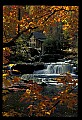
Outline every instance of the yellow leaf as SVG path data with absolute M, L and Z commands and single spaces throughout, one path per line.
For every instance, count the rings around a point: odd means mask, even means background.
M 56 108 L 57 107 L 53 107 L 51 110 L 52 113 L 54 113 L 54 112 Z
M 34 22 L 30 22 L 29 25 L 32 25 L 33 23 Z
M 61 94 L 65 93 L 63 92 L 62 90 Z
M 31 92 L 31 90 L 27 89 L 26 92 L 29 96 Z
M 5 77 L 9 75 L 10 74 L 3 74 L 3 77 Z
M 3 90 L 2 93 L 8 93 L 8 90 Z
M 16 64 L 9 64 L 10 67 L 14 66 Z
M 4 50 L 8 49 L 6 48 L 6 47 L 2 49 Z
M 57 100 L 57 97 L 55 97 L 51 100 Z
M 5 102 L 8 97 L 8 95 L 6 95 L 2 97 L 3 101 Z
M 45 112 L 46 115 L 50 115 L 52 113 L 48 112 Z
M 65 90 L 65 92 L 68 92 L 68 90 Z
M 3 80 L 3 83 L 6 87 L 11 86 L 10 80 Z

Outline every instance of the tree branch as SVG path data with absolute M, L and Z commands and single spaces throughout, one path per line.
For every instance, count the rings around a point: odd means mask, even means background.
M 68 12 L 71 11 L 76 11 L 74 10 L 67 10 L 62 8 L 58 10 L 54 10 L 45 20 L 42 24 L 43 24 L 54 14 L 59 11 L 63 10 Z
M 59 99 L 48 111 L 50 110 L 60 103 L 61 100 Z M 71 93 L 78 85 L 74 87 L 67 93 Z
M 25 32 L 29 30 L 30 29 L 35 29 L 39 27 L 37 26 L 33 28 L 32 27 L 28 27 L 28 28 L 20 32 L 13 38 L 12 39 L 12 40 L 6 43 L 3 43 L 3 47 L 10 47 L 10 46 L 14 40 L 15 41 L 22 33 L 23 35 L 23 32 Z M 43 21 L 42 25 L 43 24 L 54 14 L 59 11 L 63 10 L 68 12 L 71 11 L 76 11 L 74 10 L 67 10 L 62 8 L 58 10 L 54 10 L 50 15 L 49 13 L 48 17 Z M 45 15 L 47 15 L 46 13 Z M 43 14 L 43 16 L 44 16 L 44 15 Z M 41 15 L 41 17 L 42 17 L 42 16 Z
M 10 45 L 12 45 L 15 40 L 22 34 L 24 33 L 22 32 L 25 32 L 29 30 L 30 28 L 31 30 L 34 29 L 39 28 L 37 26 L 33 28 L 32 27 L 28 27 L 28 28 L 20 32 L 13 38 L 12 39 L 12 40 L 6 43 L 3 43 L 3 47 L 10 47 Z

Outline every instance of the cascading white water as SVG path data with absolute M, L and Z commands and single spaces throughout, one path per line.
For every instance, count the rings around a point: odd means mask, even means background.
M 56 63 L 46 64 L 47 68 L 47 69 L 42 70 L 34 71 L 34 74 L 62 74 L 68 72 L 72 73 L 73 72 L 73 68 L 72 64 L 67 63 L 63 62 L 58 62 Z
M 74 74 L 74 72 L 73 72 L 76 68 L 72 66 L 74 65 L 69 63 L 63 62 L 57 62 L 55 63 L 43 63 L 46 65 L 46 69 L 34 71 L 32 75 L 32 76 L 25 74 L 24 76 L 23 74 L 21 78 L 26 80 L 30 78 L 30 79 L 33 78 L 33 79 L 36 78 L 40 78 L 42 80 L 44 78 L 48 78 L 46 79 L 53 78 L 65 75 L 64 73 L 68 72 L 68 70 L 71 74 L 73 78 L 78 78 L 78 75 Z

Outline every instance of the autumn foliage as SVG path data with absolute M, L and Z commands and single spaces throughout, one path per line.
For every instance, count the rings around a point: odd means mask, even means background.
M 46 35 L 48 31 L 50 26 L 54 26 L 55 27 L 57 22 L 62 22 L 63 24 L 63 31 L 67 31 L 68 32 L 71 39 L 74 39 L 74 37 L 78 32 L 78 21 L 79 11 L 79 7 L 77 6 L 51 6 L 41 5 L 31 6 L 25 5 L 27 6 L 8 5 L 4 5 L 6 6 L 3 6 L 3 47 L 11 46 L 11 41 L 15 41 L 23 32 L 24 34 L 26 33 L 28 34 L 34 30 L 43 30 L 43 31 Z M 6 63 L 7 63 L 8 59 L 5 59 L 5 57 L 3 58 Z M 6 50 L 5 51 L 6 53 Z
M 10 5 L 6 5 L 4 6 L 3 7 L 3 50 L 3 64 L 7 64 L 9 63 L 9 59 L 8 59 L 11 53 L 11 49 L 5 45 L 7 45 L 7 44 L 14 40 L 14 41 L 23 33 L 28 33 L 28 34 L 34 30 L 38 29 L 43 30 L 46 35 L 48 31 L 49 30 L 49 26 L 55 26 L 57 22 L 63 21 L 63 30 L 68 32 L 70 36 L 70 38 L 74 37 L 75 33 L 79 32 L 78 31 L 78 23 L 79 7 L 77 6 L 53 6 L 39 5 L 31 6 L 25 5 L 27 6 Z M 66 74 L 66 75 L 67 76 L 54 79 L 60 83 L 63 83 L 65 88 L 63 91 L 58 91 L 60 92 L 56 95 L 50 98 L 49 96 L 42 95 L 41 93 L 43 89 L 43 87 L 39 85 L 35 82 L 36 83 L 29 83 L 29 82 L 26 84 L 31 84 L 23 95 L 21 96 L 20 101 L 21 102 L 26 102 L 26 106 L 27 115 L 30 116 L 50 116 L 55 113 L 53 112 L 55 111 L 58 104 L 63 105 L 61 104 L 66 104 L 69 109 L 72 109 L 75 104 L 76 106 L 77 102 L 78 94 L 73 92 L 73 91 L 77 85 L 78 81 L 73 79 L 71 75 L 67 73 Z M 3 80 L 2 84 L 7 88 L 11 86 L 15 83 L 19 83 L 20 82 L 20 78 L 18 77 L 9 78 L 10 74 L 10 71 L 6 70 L 7 71 L 3 71 Z M 2 114 L 7 117 L 12 116 L 17 116 L 15 115 L 21 116 L 21 115 L 13 110 L 8 111 L 10 112 L 3 112 Z M 3 97 L 3 101 L 6 101 L 7 97 L 7 96 Z M 5 93 L 9 91 L 4 91 Z M 28 103 L 30 104 L 27 105 L 27 102 Z
M 43 86 L 39 85 L 35 82 L 34 82 L 31 80 L 29 80 L 27 84 L 28 88 L 25 90 L 24 95 L 23 93 L 20 97 L 20 101 L 21 103 L 24 102 L 26 103 L 26 107 L 24 111 L 28 112 L 27 113 L 27 116 L 38 116 L 36 117 L 41 116 L 52 116 L 54 113 L 56 109 L 58 104 L 62 106 L 63 104 L 67 106 L 68 109 L 73 109 L 74 106 L 77 105 L 78 101 L 78 93 L 74 92 L 73 92 L 76 87 L 77 87 L 78 81 L 78 80 L 73 79 L 71 75 L 72 74 L 66 73 L 66 76 L 62 77 L 59 77 L 52 80 L 55 80 L 59 82 L 57 83 L 63 83 L 64 90 L 60 91 L 55 95 L 51 97 L 42 94 L 43 88 L 44 90 Z M 18 84 L 20 79 L 21 78 L 15 77 L 14 77 L 10 83 L 10 81 L 5 79 L 4 77 L 3 82 L 3 84 L 7 87 L 5 88 L 9 88 L 13 84 L 17 82 Z M 15 111 L 13 111 L 13 114 L 3 112 L 3 116 L 11 116 L 11 115 L 13 116 Z M 8 97 L 6 94 L 4 97 L 3 95 L 3 99 L 5 102 Z M 6 91 L 2 91 L 5 93 L 9 92 L 8 91 L 7 89 Z M 13 88 L 14 92 L 20 90 L 18 89 L 14 90 Z M 16 114 L 19 115 L 19 113 Z M 21 90 L 23 90 L 22 88 Z
M 2 42 L 7 42 L 9 41 L 19 33 L 19 32 L 24 31 L 26 30 L 27 32 L 31 31 L 31 29 L 36 27 L 43 30 L 43 31 L 47 32 L 48 28 L 49 25 L 54 26 L 55 26 L 56 22 L 58 22 L 62 21 L 64 24 L 63 29 L 65 30 L 66 28 L 72 37 L 76 31 L 77 33 L 78 29 L 78 23 L 79 7 L 77 6 L 49 6 L 41 5 L 43 6 L 38 5 L 34 6 L 17 6 L 9 5 L 7 6 L 3 6 L 3 39 L 4 41 Z M 20 29 L 17 27 L 20 26 Z
M 28 89 L 26 91 L 21 97 L 20 102 L 25 101 L 27 104 L 29 101 L 30 105 L 28 105 L 26 109 L 28 112 L 28 116 L 49 116 L 55 113 L 53 112 L 55 111 L 58 104 L 63 105 L 63 104 L 67 105 L 68 108 L 71 109 L 75 106 L 76 103 L 77 105 L 78 100 L 77 102 L 78 98 L 78 94 L 72 92 L 75 88 L 76 87 L 76 83 L 78 83 L 77 79 L 76 81 L 74 80 L 73 79 L 70 74 L 65 77 L 59 78 L 56 79 L 56 80 L 61 83 L 64 83 L 65 90 L 61 91 L 59 91 L 59 93 L 57 95 L 50 98 L 49 96 L 43 95 L 41 93 L 42 87 L 37 85 L 37 83 L 34 83 L 33 86 L 32 86 Z M 70 83 L 71 81 L 71 84 L 67 84 L 67 82 Z

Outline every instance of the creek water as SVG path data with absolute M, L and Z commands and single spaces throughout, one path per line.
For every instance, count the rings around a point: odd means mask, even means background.
M 76 70 L 76 67 L 72 66 L 74 65 L 66 62 L 68 61 L 64 62 L 60 62 L 52 63 L 44 63 L 44 64 L 46 67 L 46 69 L 34 71 L 33 74 L 27 75 L 29 74 L 25 74 L 21 76 L 21 78 L 27 80 L 29 78 L 53 78 L 61 76 L 64 76 L 66 72 L 69 72 L 72 76 L 74 78 L 78 78 L 78 74 L 77 76 L 74 71 Z
M 41 70 L 34 71 L 34 73 L 32 74 L 26 74 L 20 75 L 21 81 L 24 80 L 26 81 L 34 79 L 33 80 L 38 83 L 43 82 L 47 83 L 47 86 L 44 86 L 44 89 L 43 94 L 46 95 L 50 96 L 51 97 L 57 94 L 58 92 L 63 90 L 64 89 L 64 85 L 61 83 L 57 83 L 57 81 L 53 81 L 53 78 L 58 77 L 64 75 L 64 73 L 69 72 L 70 72 L 72 76 L 76 79 L 78 78 L 78 74 L 77 76 L 74 72 L 74 70 L 77 68 L 72 65 L 74 64 L 70 64 L 70 63 L 66 61 L 67 62 L 63 62 L 49 63 L 44 63 L 46 67 L 45 69 Z M 15 92 L 12 92 L 8 94 L 8 98 L 3 104 L 3 111 L 7 111 L 11 109 L 14 109 L 16 111 L 21 112 L 25 114 L 24 116 L 27 116 L 25 112 L 24 112 L 25 106 L 26 108 L 26 103 L 20 103 L 19 98 L 20 100 L 20 96 L 26 91 L 19 91 Z M 59 109 L 60 105 L 57 110 L 56 108 L 55 115 L 57 117 L 77 117 L 77 110 L 78 108 L 75 109 L 76 112 L 74 113 L 73 109 L 72 111 L 69 111 L 65 106 L 61 106 L 61 109 L 60 107 Z M 76 90 L 77 92 L 77 89 Z
M 72 66 L 74 65 L 69 63 L 63 62 L 57 62 L 55 63 L 45 63 L 46 67 L 46 69 L 42 70 L 34 71 L 34 74 L 61 74 L 65 73 L 69 71 L 70 73 L 74 73 L 74 69 L 76 69 L 76 68 Z

